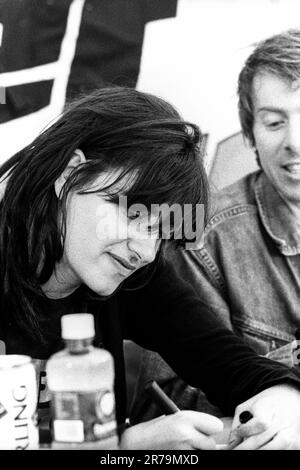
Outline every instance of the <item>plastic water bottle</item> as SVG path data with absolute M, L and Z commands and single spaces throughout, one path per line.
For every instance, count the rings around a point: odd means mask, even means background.
M 114 364 L 112 356 L 107 350 L 94 347 L 92 343 L 95 335 L 93 314 L 74 314 L 64 315 L 61 320 L 62 334 L 65 344 L 65 349 L 51 356 L 46 365 L 48 387 L 51 395 L 51 402 L 54 443 L 70 443 L 74 444 L 106 441 L 108 447 L 101 448 L 117 448 L 117 429 L 115 415 L 114 376 Z

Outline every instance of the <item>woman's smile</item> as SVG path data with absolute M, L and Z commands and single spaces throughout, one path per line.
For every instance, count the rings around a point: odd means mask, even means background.
M 132 272 L 137 269 L 137 266 L 136 266 L 132 264 L 125 258 L 115 254 L 116 253 L 110 253 L 110 255 L 115 262 L 124 269 L 129 272 Z

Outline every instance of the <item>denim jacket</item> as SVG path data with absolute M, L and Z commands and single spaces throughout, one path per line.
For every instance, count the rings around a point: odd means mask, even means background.
M 300 326 L 300 233 L 292 229 L 293 221 L 277 192 L 272 187 L 263 172 L 255 172 L 219 192 L 216 202 L 216 209 L 207 227 L 202 246 L 196 251 L 179 251 L 171 255 L 180 275 L 189 280 L 201 297 L 211 306 L 219 319 L 239 335 L 261 355 L 267 355 L 273 359 L 293 366 L 290 344 L 294 339 L 295 330 Z
M 282 201 L 261 171 L 251 174 L 219 192 L 213 204 L 213 213 L 204 235 L 202 245 L 196 250 L 185 251 L 181 250 L 169 252 L 168 256 L 175 265 L 179 275 L 190 282 L 203 301 L 207 303 L 222 322 L 245 340 L 258 354 L 266 356 L 290 366 L 295 365 L 294 336 L 295 331 L 300 325 L 300 234 L 296 227 L 293 231 L 293 221 Z M 170 396 L 183 408 L 190 408 L 221 416 L 217 409 L 210 404 L 202 393 L 184 385 L 156 353 L 144 351 L 142 361 L 137 391 L 149 377 L 155 378 Z M 150 418 L 157 414 L 149 404 L 144 404 L 144 413 L 140 404 L 136 411 L 136 421 Z

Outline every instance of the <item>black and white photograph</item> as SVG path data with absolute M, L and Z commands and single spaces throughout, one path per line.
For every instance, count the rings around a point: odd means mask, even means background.
M 93 456 L 97 464 L 134 466 L 149 464 L 201 465 L 205 451 L 221 451 L 225 458 L 235 450 L 300 450 L 300 2 L 296 0 L 0 0 L 0 451 L 46 451 L 46 459 L 52 455 Z

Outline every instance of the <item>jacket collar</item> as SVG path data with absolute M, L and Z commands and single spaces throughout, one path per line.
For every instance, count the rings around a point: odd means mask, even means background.
M 254 187 L 255 196 L 261 220 L 267 232 L 274 241 L 283 255 L 290 256 L 300 254 L 300 223 L 291 212 L 289 208 L 274 187 L 268 180 L 264 172 L 259 173 L 256 181 Z

